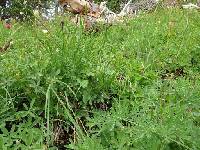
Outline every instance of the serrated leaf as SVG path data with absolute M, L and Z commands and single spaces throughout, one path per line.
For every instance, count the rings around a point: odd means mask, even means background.
M 28 131 L 27 140 L 26 141 L 26 145 L 30 146 L 32 143 L 33 139 L 33 135 L 32 131 Z
M 1 127 L 1 131 L 2 131 L 4 135 L 8 135 L 9 133 L 7 129 L 3 126 Z
M 80 85 L 80 87 L 85 88 L 87 87 L 89 82 L 87 81 L 89 80 L 77 80 Z

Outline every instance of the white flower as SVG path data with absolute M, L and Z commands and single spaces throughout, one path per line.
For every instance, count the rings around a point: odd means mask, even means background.
M 35 17 L 39 17 L 39 11 L 37 10 L 33 10 L 33 13 Z
M 21 12 L 20 11 L 20 15 L 23 15 L 25 13 Z
M 27 1 L 24 1 L 23 3 L 24 5 L 27 4 Z
M 47 32 L 48 34 L 48 30 L 44 30 L 46 29 L 42 30 L 42 32 L 46 34 Z
M 56 50 L 56 52 L 59 52 L 60 51 L 57 47 Z

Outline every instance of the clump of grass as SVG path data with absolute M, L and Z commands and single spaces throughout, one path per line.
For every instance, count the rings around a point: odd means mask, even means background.
M 2 53 L 0 59 L 0 94 L 1 98 L 0 123 L 2 124 L 0 132 L 0 148 L 5 149 L 16 147 L 24 149 L 65 147 L 76 149 L 200 149 L 199 132 L 199 90 L 200 92 L 198 51 L 200 47 L 199 34 L 199 13 L 194 11 L 188 11 L 174 9 L 160 10 L 150 14 L 144 14 L 123 24 L 107 28 L 98 33 L 85 34 L 81 27 L 75 27 L 67 22 L 62 32 L 60 28 L 59 18 L 42 26 L 25 24 L 17 24 L 10 30 L 0 29 L 1 33 L 0 43 L 12 38 L 14 42 L 6 53 Z M 42 33 L 44 29 L 48 29 L 48 33 Z

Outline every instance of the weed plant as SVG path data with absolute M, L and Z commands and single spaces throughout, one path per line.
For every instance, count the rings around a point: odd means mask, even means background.
M 77 27 L 66 21 L 63 32 L 60 26 L 60 18 L 41 25 L 36 22 L 29 24 L 16 23 L 11 30 L 7 30 L 0 26 L 0 44 L 4 43 L 10 39 L 14 39 L 10 49 L 0 55 L 0 149 L 4 150 L 25 149 L 66 149 L 89 150 L 135 150 L 183 150 L 187 149 L 194 150 L 200 149 L 200 82 L 199 78 L 200 72 L 200 12 L 174 9 L 166 10 L 158 10 L 153 13 L 141 15 L 124 23 L 110 27 L 102 26 L 100 32 L 94 33 L 84 33 L 82 26 Z M 46 28 L 49 33 L 42 33 Z

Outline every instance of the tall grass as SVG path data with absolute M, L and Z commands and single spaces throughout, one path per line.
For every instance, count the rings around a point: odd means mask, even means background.
M 0 62 L 0 102 L 1 106 L 0 113 L 0 149 L 7 149 L 50 149 L 67 147 L 73 149 L 163 149 L 199 149 L 200 138 L 199 98 L 200 84 L 199 77 L 200 63 L 199 59 L 200 39 L 199 12 L 173 9 L 159 10 L 150 14 L 145 14 L 121 24 L 110 27 L 102 27 L 99 33 L 84 33 L 81 27 L 77 27 L 66 21 L 63 32 L 60 26 L 60 17 L 43 25 L 33 24 L 24 24 L 16 23 L 11 30 L 6 30 L 0 25 L 0 43 L 4 43 L 9 39 L 13 39 L 13 44 L 7 52 L 1 53 Z M 46 34 L 41 31 L 46 28 L 50 31 Z

